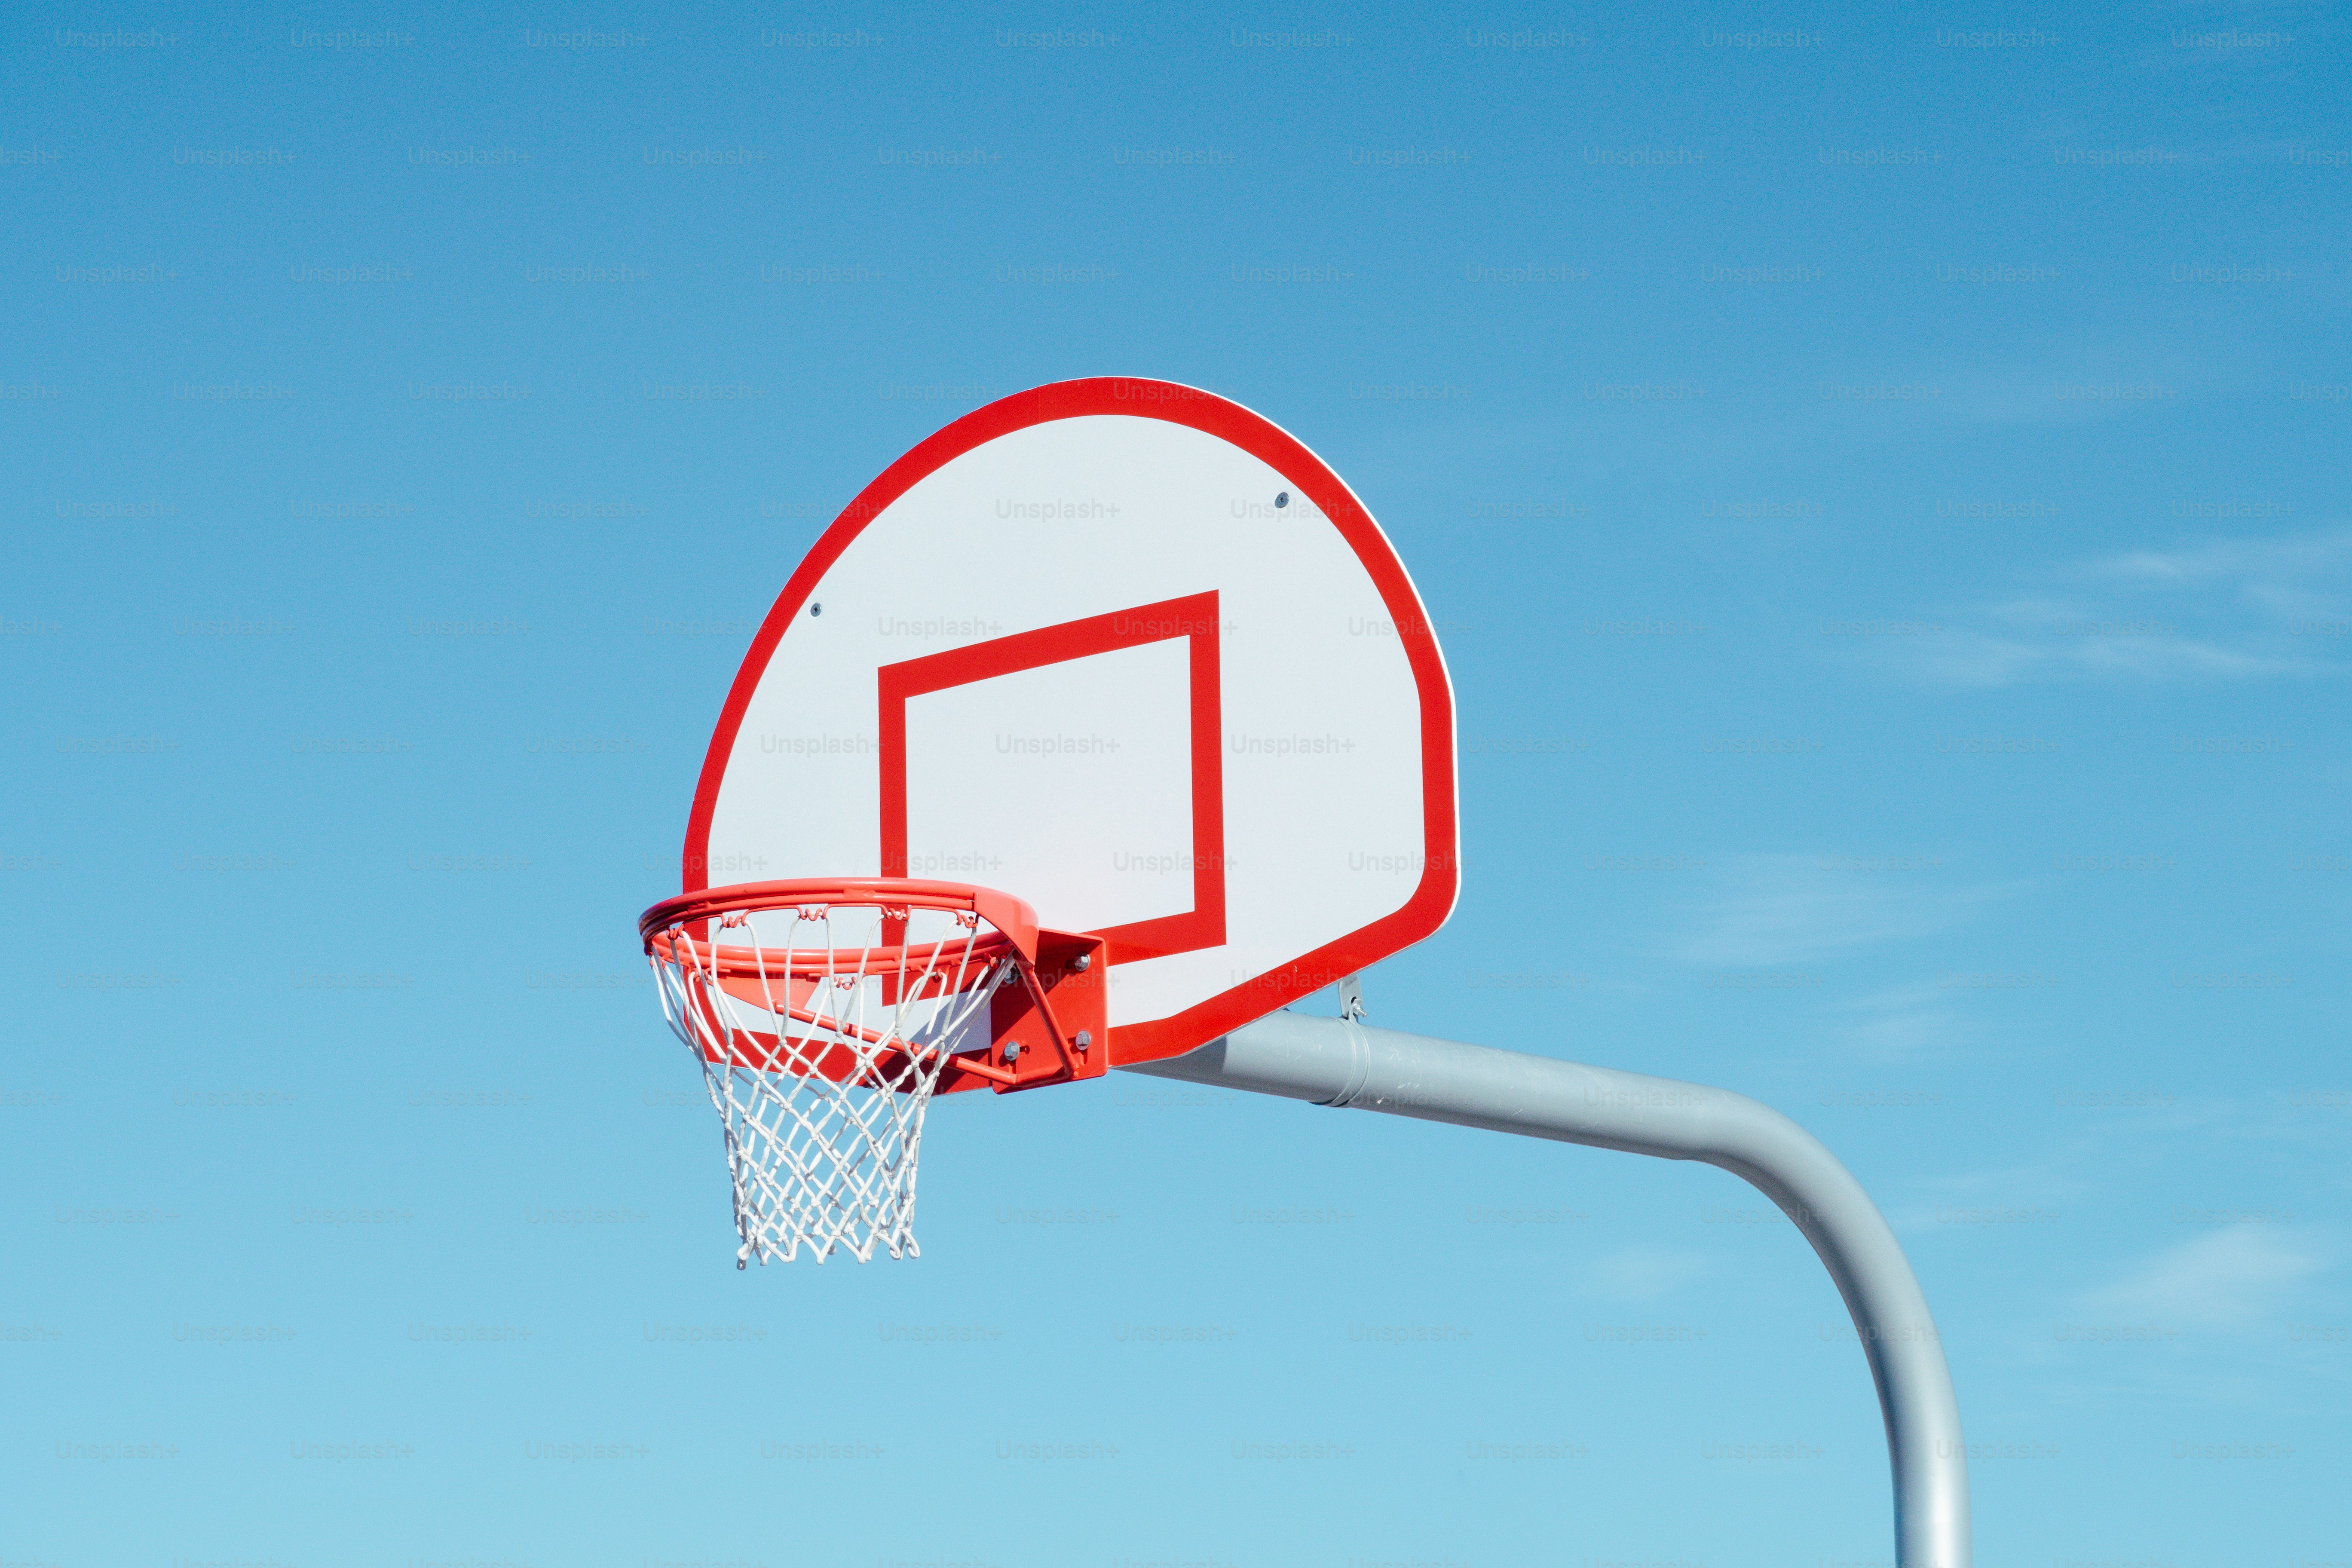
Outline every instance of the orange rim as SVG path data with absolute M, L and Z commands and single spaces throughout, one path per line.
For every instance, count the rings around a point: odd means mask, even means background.
M 1001 939 L 1033 964 L 1036 955 L 1037 917 L 1029 905 L 1012 895 L 973 885 L 909 879 L 800 879 L 750 883 L 691 891 L 660 901 L 642 913 L 638 926 L 646 952 L 654 954 L 656 941 L 683 928 L 715 920 L 782 909 L 871 908 L 901 921 L 908 909 L 971 912 L 994 928 L 995 937 L 981 936 L 980 943 Z M 896 969 L 908 947 L 905 943 L 869 947 L 866 973 L 876 973 L 876 960 Z M 719 947 L 719 959 L 730 963 L 744 961 L 755 949 Z M 912 945 L 920 950 L 940 945 L 928 942 Z

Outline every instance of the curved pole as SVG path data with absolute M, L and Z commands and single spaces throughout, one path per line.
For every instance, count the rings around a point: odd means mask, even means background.
M 1893 1470 L 1897 1560 L 1902 1568 L 1970 1568 L 1971 1555 L 1965 1452 L 1952 1382 L 1932 1316 L 1898 1241 L 1860 1184 L 1821 1142 L 1786 1116 L 1746 1096 L 1697 1085 L 1370 1027 L 1344 1019 L 1278 1011 L 1185 1056 L 1131 1066 L 1128 1070 L 1221 1087 L 1717 1165 L 1744 1178 L 1769 1196 L 1801 1231 L 1827 1267 L 1852 1316 L 1880 1397 Z

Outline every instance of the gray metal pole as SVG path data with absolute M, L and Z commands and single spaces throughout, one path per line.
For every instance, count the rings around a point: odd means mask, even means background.
M 1965 1447 L 1948 1364 L 1925 1297 L 1895 1236 L 1862 1186 L 1823 1145 L 1786 1116 L 1749 1098 L 1717 1089 L 1365 1026 L 1347 1020 L 1279 1011 L 1190 1054 L 1127 1069 L 1214 1086 L 1712 1164 L 1742 1177 L 1769 1196 L 1802 1232 L 1828 1268 L 1848 1307 L 1877 1388 L 1888 1438 L 1900 1568 L 1971 1568 Z

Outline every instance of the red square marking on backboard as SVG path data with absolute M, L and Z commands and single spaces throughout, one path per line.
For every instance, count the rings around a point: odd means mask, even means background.
M 1181 637 L 1189 641 L 1193 902 L 1192 910 L 1099 930 L 1110 962 L 1118 963 L 1218 946 L 1225 941 L 1225 865 L 1223 833 L 1218 595 L 1212 591 L 1055 625 L 878 668 L 881 876 L 898 879 L 908 875 L 908 816 L 906 704 L 910 698 L 1046 666 Z

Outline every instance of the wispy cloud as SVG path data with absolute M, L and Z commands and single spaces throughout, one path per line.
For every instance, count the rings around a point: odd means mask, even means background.
M 1654 1246 L 1642 1246 L 1623 1249 L 1601 1258 L 1588 1267 L 1588 1286 L 1593 1293 L 1619 1302 L 1646 1302 L 1655 1300 L 1700 1279 L 1709 1272 L 1713 1264 L 1706 1254 L 1691 1250 Z
M 2283 539 L 2216 539 L 2172 551 L 2133 551 L 2097 559 L 2082 569 L 2084 576 L 2147 591 L 2219 589 L 2248 609 L 2286 617 L 2339 615 L 2347 608 L 2347 576 L 2352 574 L 2352 528 Z
M 1949 1237 L 1956 1226 L 1964 1227 L 1991 1210 L 2057 1224 L 2097 1190 L 2082 1173 L 2084 1141 L 2074 1140 L 2035 1159 L 1925 1177 L 1918 1182 L 1919 1195 L 1886 1204 L 1885 1213 L 1899 1234 Z
M 1998 887 L 1936 888 L 1923 885 L 1917 877 L 1825 868 L 1818 855 L 1757 854 L 1734 857 L 1715 877 L 1712 890 L 1689 913 L 1689 928 L 1668 943 L 1669 955 L 1692 963 L 1722 966 L 1808 963 L 1827 960 L 1874 945 L 1940 933 L 1970 921 L 2007 891 Z
M 1971 1026 L 1953 1005 L 1954 993 L 1929 982 L 1883 988 L 1839 1002 L 1834 1010 L 1853 1020 L 1844 1027 L 1844 1042 L 1853 1055 L 1865 1061 L 1890 1065 L 1920 1063 L 1957 1055 L 1971 1034 L 1981 1034 L 1981 1026 Z
M 2284 539 L 2213 539 L 2168 551 L 2137 550 L 2095 558 L 2053 571 L 2032 590 L 1951 612 L 1938 637 L 1887 640 L 1894 646 L 1872 651 L 1937 684 L 1984 687 L 2068 680 L 2213 681 L 2337 676 L 2348 668 L 2336 653 L 2352 621 L 2352 528 Z
M 2272 1229 L 2250 1225 L 2231 1226 L 2177 1246 L 2138 1265 L 2116 1282 L 2086 1293 L 2080 1300 L 2085 1310 L 2129 1320 L 2191 1327 L 2231 1327 L 2252 1321 L 2277 1310 L 2294 1289 L 2323 1268 L 2326 1259 L 2307 1247 L 2291 1244 Z

